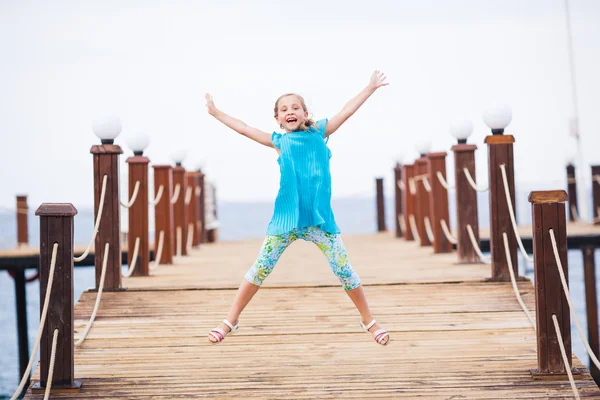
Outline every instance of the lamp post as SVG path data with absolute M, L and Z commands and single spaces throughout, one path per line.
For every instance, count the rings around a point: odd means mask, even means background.
M 429 194 L 423 182 L 424 178 L 429 174 L 429 161 L 426 154 L 429 153 L 431 148 L 431 141 L 427 139 L 423 139 L 416 144 L 416 149 L 420 156 L 415 162 L 415 178 L 416 194 L 415 211 L 416 225 L 420 240 L 420 246 L 430 246 L 431 242 L 428 237 L 425 222 L 425 218 L 431 219 Z
M 187 229 L 188 211 L 185 202 L 187 191 L 187 180 L 185 176 L 186 171 L 182 164 L 182 163 L 188 153 L 183 149 L 178 149 L 172 153 L 171 157 L 176 165 L 173 169 L 173 180 L 176 190 L 179 184 L 179 190 L 177 198 L 172 199 L 174 207 L 174 221 L 176 240 L 176 255 L 187 255 Z
M 475 151 L 478 146 L 471 144 L 467 144 L 467 140 L 473 131 L 473 124 L 469 120 L 458 119 L 450 127 L 450 133 L 457 140 L 457 144 L 450 149 L 454 152 L 456 209 L 457 221 L 457 250 L 459 263 L 479 263 L 480 259 L 470 239 L 467 226 L 471 226 L 475 238 L 475 242 L 479 243 L 478 216 L 477 193 L 470 185 L 464 171 L 466 167 L 471 176 L 475 176 Z
M 399 154 L 396 158 L 396 161 L 394 169 L 394 180 L 395 206 L 395 215 L 396 237 L 400 238 L 403 237 L 403 228 L 401 220 L 403 212 L 402 211 L 402 192 L 404 191 L 402 185 L 402 164 L 403 156 Z

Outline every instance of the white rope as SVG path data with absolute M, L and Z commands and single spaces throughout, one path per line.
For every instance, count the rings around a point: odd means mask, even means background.
M 400 228 L 403 232 L 406 231 L 406 226 L 403 215 L 401 214 L 400 213 L 397 217 Z
M 160 260 L 162 256 L 162 253 L 164 241 L 164 231 L 160 231 L 158 244 L 154 262 L 150 264 L 149 268 L 152 272 L 153 271 L 157 269 L 160 263 Z
M 190 222 L 188 226 L 188 232 L 186 246 L 187 252 L 188 254 L 191 253 L 193 246 L 194 222 Z
M 140 239 L 140 237 L 137 237 L 135 242 L 134 249 L 132 257 L 131 265 L 126 273 L 123 273 L 123 276 L 127 278 L 131 276 L 135 268 L 137 260 L 139 247 Z
M 466 228 L 469 236 L 473 247 L 475 251 L 482 261 L 488 262 L 491 261 L 491 256 L 485 256 L 481 251 L 479 245 L 476 240 L 475 237 L 473 230 L 470 224 L 466 224 Z
M 409 182 L 408 180 L 409 186 L 409 190 L 412 195 L 416 195 L 417 191 L 414 178 L 409 178 Z
M 176 230 L 177 239 L 176 237 L 177 243 L 177 248 L 176 246 L 177 251 L 176 255 L 179 256 L 183 255 L 182 254 L 182 227 L 178 226 Z
M 432 189 L 429 183 L 428 177 L 426 176 L 424 176 L 422 180 L 423 184 L 424 187 L 427 192 L 431 192 Z
M 454 237 L 453 237 L 448 226 L 447 225 L 446 221 L 443 219 L 440 220 L 440 221 L 442 229 L 449 243 L 450 242 L 452 244 L 457 244 L 458 240 Z
M 508 237 L 506 233 L 507 232 L 503 232 L 503 239 L 506 257 L 509 272 L 513 289 L 517 298 L 517 300 L 528 318 L 530 323 L 534 330 L 536 330 L 536 324 L 530 312 L 524 303 L 519 292 L 517 285 L 516 280 L 513 269 L 512 258 L 510 253 L 510 249 L 508 243 Z
M 436 174 L 439 181 L 442 186 L 447 190 L 454 188 L 454 186 L 451 186 L 449 185 L 441 172 L 442 171 L 436 171 Z
M 156 206 L 160 201 L 161 200 L 164 188 L 164 185 L 160 185 L 155 199 L 150 202 L 151 205 Z
M 534 261 L 532 256 L 531 258 L 527 253 L 522 242 L 522 240 L 518 231 L 516 220 L 509 190 L 508 181 L 506 172 L 505 168 L 505 164 L 501 164 L 500 167 L 502 175 L 505 192 L 509 213 L 513 228 L 519 247 L 524 258 L 531 263 L 535 262 Z
M 30 372 L 39 347 L 43 330 L 44 330 L 51 292 L 53 283 L 56 260 L 58 247 L 58 243 L 54 243 L 53 248 L 46 291 L 44 302 L 40 319 L 40 323 L 32 353 L 29 360 L 26 370 L 16 391 L 10 399 L 11 400 L 17 399 L 21 393 L 29 377 Z
M 489 186 L 486 188 L 478 188 L 476 183 L 472 177 L 469 170 L 465 167 L 463 170 L 469 183 L 472 187 L 475 190 L 479 192 L 485 192 L 489 190 Z
M 403 181 L 402 180 L 398 180 L 397 183 L 398 188 L 403 191 L 405 190 L 405 185 Z
M 594 175 L 593 177 L 593 181 L 594 181 L 599 184 L 600 184 L 600 175 Z
M 79 262 L 85 259 L 89 253 L 91 249 L 91 247 L 95 240 L 96 236 L 98 232 L 104 205 L 105 193 L 106 193 L 107 175 L 104 175 L 103 180 L 102 188 L 100 198 L 99 207 L 93 234 L 87 248 L 83 254 L 78 257 L 74 257 L 74 262 Z
M 577 208 L 575 204 L 571 204 L 570 206 L 571 212 L 575 223 L 576 222 L 580 222 L 580 218 L 578 213 Z
M 416 223 L 415 218 L 413 214 L 410 214 L 409 217 L 409 222 L 412 234 L 413 237 L 416 242 L 416 243 L 420 245 L 421 241 L 420 242 L 420 237 L 418 231 L 416 227 Z
M 190 186 L 188 186 L 186 190 L 185 203 L 185 205 L 189 205 L 191 201 L 192 195 L 192 187 Z
M 108 241 L 105 245 L 105 249 L 103 262 L 101 274 L 100 283 L 94 308 L 90 319 L 83 333 L 75 344 L 76 347 L 82 344 L 86 338 L 91 328 L 96 316 L 97 311 L 98 311 L 102 294 L 104 284 L 107 265 L 109 253 L 109 244 Z
M 179 182 L 175 187 L 174 193 L 172 198 L 171 199 L 171 204 L 175 204 L 177 201 L 178 200 L 181 188 Z
M 567 300 L 568 305 L 574 320 L 575 325 L 577 329 L 581 339 L 589 355 L 591 361 L 595 364 L 597 368 L 600 368 L 600 362 L 592 350 L 585 336 L 581 327 L 574 307 L 573 307 L 567 283 L 564 275 L 562 263 L 559 256 L 556 241 L 554 234 L 553 229 L 549 229 L 550 238 L 552 243 L 554 253 L 564 293 Z
M 567 179 L 567 183 L 570 184 L 576 184 L 576 182 L 577 182 L 575 177 L 568 177 Z
M 47 380 L 44 398 L 44 400 L 48 400 L 50 396 L 52 383 L 55 364 L 56 349 L 57 345 L 58 333 L 60 332 L 56 328 L 53 333 L 53 338 L 52 342 L 51 355 L 49 365 L 48 375 Z
M 599 222 L 600 222 L 600 207 L 597 207 L 596 211 L 597 215 L 598 216 L 593 219 L 593 223 L 595 224 Z
M 430 242 L 433 243 L 435 238 L 434 234 L 432 230 L 430 222 L 429 217 L 425 216 L 424 218 L 424 222 L 425 226 L 426 234 Z
M 121 206 L 122 206 L 125 208 L 130 208 L 135 202 L 136 201 L 140 185 L 140 180 L 136 181 L 136 182 L 132 196 L 129 202 L 127 203 L 120 202 Z
M 199 197 L 200 196 L 202 191 L 200 186 L 197 186 L 195 189 L 195 193 L 196 197 Z
M 555 314 L 553 314 L 552 317 L 561 354 L 565 368 L 567 372 L 571 388 L 572 388 L 575 400 L 579 400 L 580 398 L 578 390 L 575 384 L 570 365 L 569 364 L 561 333 L 557 318 Z

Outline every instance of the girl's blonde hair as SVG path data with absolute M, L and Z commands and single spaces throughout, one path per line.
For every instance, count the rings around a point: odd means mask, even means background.
M 277 118 L 278 116 L 278 108 L 280 100 L 285 97 L 290 96 L 295 96 L 299 99 L 304 112 L 308 112 L 306 104 L 302 96 L 299 95 L 295 93 L 286 93 L 288 94 L 281 95 L 276 101 L 274 109 L 274 117 Z M 316 123 L 313 119 L 309 118 L 307 118 L 304 122 L 302 126 L 305 130 L 307 130 L 312 126 L 316 127 Z M 283 130 L 283 125 L 280 124 L 280 126 Z

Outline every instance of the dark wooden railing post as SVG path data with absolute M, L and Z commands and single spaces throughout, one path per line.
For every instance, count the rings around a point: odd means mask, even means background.
M 104 176 L 107 175 L 106 193 L 98 233 L 95 240 L 96 289 L 99 288 L 103 263 L 105 243 L 109 243 L 109 259 L 107 264 L 104 285 L 104 291 L 116 290 L 121 288 L 121 272 L 122 260 L 120 237 L 120 206 L 119 183 L 119 155 L 123 153 L 121 147 L 114 145 L 110 139 L 104 144 L 92 146 L 90 151 L 93 155 L 94 171 L 94 200 L 95 212 L 94 217 L 96 221 L 99 208 Z
M 415 205 L 416 210 L 415 215 L 417 230 L 420 237 L 420 246 L 429 246 L 432 244 L 428 237 L 425 225 L 425 218 L 427 217 L 431 222 L 429 193 L 427 191 L 423 182 L 423 177 L 429 175 L 429 161 L 424 153 L 420 158 L 415 161 L 415 184 L 417 191 Z
M 161 187 L 163 188 L 161 197 L 158 202 L 154 207 L 155 213 L 155 254 L 157 255 L 160 238 L 160 233 L 163 232 L 163 244 L 161 256 L 157 263 L 162 264 L 172 264 L 174 251 L 175 241 L 174 235 L 173 206 L 171 202 L 171 198 L 173 194 L 173 173 L 171 165 L 153 165 L 154 173 L 154 198 L 155 200 Z
M 582 247 L 584 270 L 585 291 L 588 334 L 588 341 L 592 350 L 597 357 L 600 356 L 599 328 L 598 323 L 597 290 L 596 292 L 595 253 L 596 246 L 587 246 Z M 596 383 L 600 382 L 600 372 L 594 363 L 590 361 L 589 366 L 590 372 Z
M 569 221 L 576 221 L 576 217 L 575 213 L 578 214 L 579 210 L 577 202 L 577 190 L 575 170 L 575 166 L 572 164 L 568 164 L 566 167 L 567 181 L 568 205 Z
M 187 231 L 188 211 L 185 203 L 187 192 L 187 180 L 185 176 L 186 172 L 184 167 L 181 166 L 181 163 L 177 163 L 173 170 L 173 180 L 175 187 L 180 186 L 179 195 L 174 204 L 174 216 L 175 238 L 176 247 L 175 250 L 175 255 L 178 251 L 182 251 L 180 255 L 187 255 Z M 177 247 L 181 245 L 181 249 Z
M 558 191 L 534 191 L 528 196 L 532 205 L 534 271 L 537 347 L 538 368 L 530 371 L 535 379 L 554 379 L 559 378 L 566 379 L 566 370 L 572 363 L 571 335 L 570 324 L 570 310 L 562 286 L 557 263 L 552 244 L 550 230 L 553 231 L 566 282 L 568 281 L 567 246 L 565 203 L 568 198 L 565 191 Z M 569 365 L 565 366 L 563 360 L 553 320 L 553 314 L 557 317 Z
M 207 239 L 206 239 L 205 216 L 205 174 L 199 168 L 197 171 L 198 175 L 197 176 L 198 183 L 197 183 L 200 190 L 199 196 L 197 197 L 198 205 L 198 217 L 199 243 L 206 243 Z
M 459 263 L 480 263 L 481 261 L 471 242 L 467 228 L 469 224 L 472 228 L 476 243 L 479 243 L 479 234 L 478 211 L 477 192 L 470 185 L 464 171 L 465 168 L 469 171 L 472 177 L 476 177 L 475 166 L 475 155 L 476 145 L 462 143 L 458 143 L 451 148 L 454 153 L 456 206 L 457 222 L 457 250 Z
M 404 234 L 404 239 L 408 241 L 412 241 L 416 239 L 413 235 L 410 223 L 410 216 L 415 217 L 415 195 L 411 191 L 410 182 L 414 180 L 415 172 L 415 168 L 414 164 L 402 165 L 403 172 L 402 179 L 403 184 L 402 199 L 404 214 L 403 216 L 405 229 Z
M 136 182 L 140 181 L 138 192 L 135 201 L 128 211 L 129 226 L 128 243 L 128 265 L 132 264 L 136 239 L 139 237 L 139 244 L 136 265 L 132 275 L 135 276 L 149 276 L 149 260 L 150 256 L 149 245 L 149 231 L 148 210 L 149 206 L 148 201 L 148 165 L 150 161 L 147 157 L 143 156 L 141 151 L 134 153 L 133 157 L 128 158 L 126 161 L 129 165 L 129 201 L 132 197 L 135 189 Z
M 73 239 L 74 231 L 74 217 L 78 212 L 72 204 L 49 204 L 45 203 L 40 206 L 35 214 L 40 217 L 40 315 L 44 304 L 48 284 L 54 245 L 58 244 L 47 315 L 40 343 L 40 381 L 33 385 L 33 391 L 42 391 L 47 386 L 54 330 L 58 330 L 55 362 L 50 390 L 72 391 L 78 392 L 82 382 L 74 380 L 74 315 L 73 311 L 74 297 L 74 285 L 73 280 L 74 264 Z M 96 251 L 96 257 L 101 252 Z
M 376 178 L 376 197 L 377 219 L 377 232 L 385 232 L 386 230 L 385 212 L 384 195 L 383 182 L 383 178 Z
M 514 168 L 513 159 L 513 145 L 515 141 L 513 135 L 502 135 L 503 130 L 497 130 L 494 134 L 486 137 L 485 141 L 488 145 L 488 150 L 490 221 L 490 245 L 492 260 L 492 280 L 509 281 L 510 277 L 502 233 L 507 233 L 514 274 L 518 276 L 517 242 L 514 234 L 504 187 L 501 165 L 505 166 L 511 201 L 514 211 L 515 199 Z
M 403 217 L 402 208 L 402 198 L 403 194 L 402 185 L 402 166 L 398 162 L 394 169 L 394 181 L 395 203 L 395 219 L 396 233 L 396 237 L 400 238 L 403 236 L 403 232 L 402 225 L 400 221 Z
M 192 237 L 192 241 L 191 246 L 196 247 L 200 244 L 198 220 L 198 200 L 197 198 L 199 194 L 198 192 L 199 188 L 198 183 L 198 172 L 187 172 L 187 184 L 191 191 L 191 195 L 190 202 L 188 205 L 188 221 L 187 219 L 188 232 L 191 226 L 193 232 Z
M 17 247 L 26 246 L 29 244 L 28 235 L 28 212 L 27 195 L 16 195 L 16 209 L 17 231 Z
M 592 205 L 593 209 L 593 218 L 594 218 L 593 222 L 596 226 L 600 224 L 600 165 L 591 166 L 592 180 L 592 189 L 593 201 Z
M 438 152 L 436 153 L 428 153 L 429 167 L 429 174 L 428 179 L 430 184 L 431 190 L 429 194 L 430 210 L 430 222 L 434 238 L 433 248 L 435 253 L 446 253 L 452 251 L 452 245 L 448 240 L 442 229 L 442 219 L 450 227 L 449 215 L 448 194 L 447 189 L 443 186 L 438 177 L 438 171 L 446 179 L 446 152 Z

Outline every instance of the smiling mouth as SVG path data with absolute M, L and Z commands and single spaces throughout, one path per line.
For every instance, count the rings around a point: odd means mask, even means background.
M 296 123 L 298 121 L 297 118 L 293 117 L 290 117 L 286 119 L 286 122 L 290 124 Z

